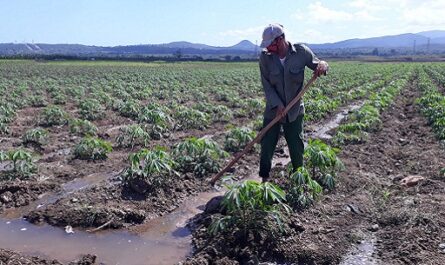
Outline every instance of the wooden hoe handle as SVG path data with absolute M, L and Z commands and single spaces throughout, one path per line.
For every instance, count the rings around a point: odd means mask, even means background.
M 259 143 L 267 131 L 284 117 L 293 106 L 297 103 L 312 84 L 318 77 L 314 74 L 312 77 L 304 87 L 292 101 L 287 105 L 282 114 L 282 116 L 278 116 L 273 119 L 267 126 L 263 128 L 251 142 L 247 144 L 245 148 L 240 152 L 236 153 L 234 158 L 219 172 L 210 180 L 210 184 L 213 186 L 217 180 L 219 180 L 224 173 L 229 169 L 244 155 L 253 147 L 255 143 Z

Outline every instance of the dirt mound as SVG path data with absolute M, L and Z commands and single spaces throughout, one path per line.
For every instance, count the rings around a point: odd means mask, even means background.
M 16 180 L 12 181 L 0 182 L 0 212 L 5 208 L 17 207 L 26 206 L 31 202 L 37 199 L 39 195 L 49 191 L 53 191 L 58 190 L 59 186 L 53 183 L 30 181 L 32 180 L 26 181 Z
M 146 219 L 150 219 L 164 214 L 173 210 L 188 196 L 204 190 L 208 187 L 200 181 L 187 175 L 183 175 L 174 181 L 170 182 L 167 186 L 155 193 L 143 195 L 135 193 L 118 182 L 101 182 L 94 186 L 71 194 L 43 208 L 33 210 L 24 217 L 31 223 L 38 223 L 45 222 L 55 226 L 66 226 L 91 228 L 97 227 L 107 224 L 105 228 L 117 228 L 126 227 L 130 225 L 143 223 Z
M 9 264 L 32 265 L 56 265 L 63 264 L 55 260 L 51 260 L 36 256 L 32 256 L 24 255 L 20 253 L 8 250 L 2 249 L 0 247 L 0 264 Z M 87 254 L 82 256 L 78 259 L 67 264 L 71 265 L 91 265 L 96 264 L 96 256 Z

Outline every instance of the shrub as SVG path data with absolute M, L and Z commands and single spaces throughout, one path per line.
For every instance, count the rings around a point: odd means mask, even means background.
M 139 112 L 137 120 L 141 123 L 148 123 L 150 124 L 157 125 L 160 127 L 167 128 L 171 127 L 172 123 L 172 120 L 168 113 L 167 109 L 166 109 L 158 104 L 152 104 L 145 107 Z
M 71 133 L 80 135 L 85 136 L 89 135 L 90 136 L 94 136 L 97 134 L 98 128 L 91 122 L 87 120 L 77 119 L 72 119 L 69 123 L 70 131 Z
M 12 163 L 12 168 L 3 172 L 0 176 L 4 179 L 11 180 L 17 178 L 28 178 L 33 174 L 37 172 L 37 166 L 33 163 L 32 158 L 32 154 L 28 151 L 21 149 L 17 150 L 12 150 L 8 152 L 0 151 L 0 162 L 8 162 Z M 8 165 L 3 168 L 8 169 Z
M 339 150 L 331 147 L 321 141 L 317 139 L 318 140 L 309 140 L 308 145 L 305 149 L 304 154 L 306 161 L 307 168 L 311 170 L 312 178 L 318 180 L 322 185 L 330 190 L 334 188 L 335 184 L 335 179 L 336 171 L 344 167 L 342 163 L 336 154 Z
M 241 150 L 251 141 L 256 137 L 256 132 L 248 128 L 234 128 L 229 131 L 229 133 L 225 136 L 224 149 L 227 151 L 233 152 L 237 152 Z
M 84 119 L 90 120 L 95 120 L 102 119 L 105 115 L 105 108 L 103 107 L 102 106 L 98 100 L 90 98 L 91 99 L 85 99 L 80 102 L 79 107 L 80 110 L 79 113 L 83 120 Z
M 134 119 L 138 117 L 140 110 L 141 107 L 140 107 L 138 103 L 133 100 L 129 100 L 124 103 L 120 105 L 118 110 L 121 116 L 132 118 Z
M 234 185 L 228 186 L 228 190 L 225 194 L 221 205 L 226 209 L 227 214 L 219 217 L 215 218 L 209 228 L 209 233 L 216 234 L 222 231 L 238 229 L 242 233 L 241 237 L 246 244 L 251 234 L 256 239 L 264 232 L 272 237 L 280 232 L 283 228 L 282 221 L 282 213 L 288 213 L 292 210 L 287 206 L 285 193 L 277 186 L 269 182 L 261 183 L 251 180 L 248 180 Z
M 68 114 L 58 106 L 46 106 L 48 107 L 44 108 L 39 118 L 39 124 L 43 126 L 63 125 L 67 123 Z
M 48 105 L 48 103 L 44 97 L 40 95 L 36 95 L 28 98 L 28 104 L 32 106 L 33 107 L 44 107 Z
M 179 169 L 183 172 L 193 172 L 196 176 L 201 177 L 206 176 L 211 173 L 216 173 L 220 170 L 221 166 L 219 160 L 228 154 L 220 148 L 217 143 L 211 140 L 207 139 L 199 139 L 192 137 L 176 145 L 173 155 L 177 158 L 176 160 L 178 164 Z
M 210 122 L 209 115 L 201 111 L 186 107 L 182 106 L 176 106 L 176 110 L 174 116 L 176 122 L 174 127 L 178 130 L 197 129 L 206 129 Z
M 48 138 L 48 131 L 42 128 L 36 128 L 26 131 L 25 133 L 22 137 L 22 140 L 23 144 L 35 144 L 39 146 L 45 144 Z
M 172 175 L 177 175 L 177 173 L 174 169 L 175 163 L 164 149 L 160 148 L 152 150 L 143 149 L 138 152 L 129 155 L 130 166 L 126 168 L 122 176 L 123 182 L 126 185 L 130 187 L 135 191 L 143 194 L 149 191 L 151 192 L 160 189 L 168 182 Z
M 98 160 L 107 158 L 107 154 L 111 152 L 112 148 L 111 144 L 105 141 L 100 139 L 87 136 L 82 139 L 79 144 L 76 145 L 74 151 L 74 157 L 85 160 Z
M 288 202 L 295 208 L 304 208 L 310 205 L 320 196 L 322 192 L 322 188 L 317 181 L 313 180 L 310 175 L 306 168 L 301 167 L 294 172 L 289 176 L 290 186 L 288 191 L 287 198 Z
M 133 125 L 125 126 L 121 128 L 120 129 L 120 133 L 116 139 L 118 146 L 123 147 L 129 147 L 133 148 L 136 144 L 137 145 L 147 146 L 150 139 L 150 136 L 141 125 L 135 124 Z

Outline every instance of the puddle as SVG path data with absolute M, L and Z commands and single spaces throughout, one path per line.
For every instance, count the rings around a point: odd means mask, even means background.
M 375 245 L 375 238 L 373 237 L 371 238 L 366 238 L 358 245 L 348 254 L 346 256 L 340 264 L 341 265 L 375 265 L 382 264 L 379 260 L 372 257 L 373 254 L 376 248 Z
M 63 229 L 49 226 L 50 225 L 36 226 L 31 224 L 22 219 L 14 220 L 0 219 L 0 247 L 12 249 L 27 254 L 36 254 L 46 256 L 63 262 L 67 262 L 75 259 L 81 254 L 94 254 L 98 256 L 99 261 L 108 264 L 174 264 L 182 260 L 191 253 L 191 232 L 186 226 L 188 220 L 197 214 L 203 211 L 206 203 L 215 196 L 222 195 L 224 191 L 202 193 L 188 199 L 173 212 L 164 216 L 149 221 L 139 226 L 133 227 L 128 231 L 108 231 L 93 233 L 74 230 L 74 234 L 67 234 Z
M 363 102 L 358 102 L 358 103 L 351 105 L 348 106 L 340 109 L 336 116 L 330 120 L 326 123 L 319 125 L 317 125 L 313 126 L 313 132 L 307 134 L 311 137 L 309 138 L 320 139 L 330 139 L 333 137 L 328 132 L 338 127 L 342 120 L 347 117 L 350 112 L 358 109 L 365 103 Z
M 32 225 L 23 220 L 6 221 L 2 220 L 0 224 L 0 247 L 9 248 L 27 254 L 42 255 L 66 263 L 77 258 L 82 254 L 90 253 L 98 256 L 98 261 L 107 264 L 174 264 L 190 253 L 190 247 L 189 240 L 180 241 L 181 237 L 173 234 L 166 236 L 159 233 L 156 237 L 153 233 L 148 236 L 143 235 L 141 236 L 127 232 L 119 231 L 92 234 L 85 232 L 74 231 L 74 234 L 68 234 L 62 229 L 52 227 L 47 225 L 43 226 L 38 226 Z

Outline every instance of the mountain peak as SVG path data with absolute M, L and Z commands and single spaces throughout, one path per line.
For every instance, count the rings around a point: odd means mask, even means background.
M 231 49 L 244 50 L 254 51 L 256 47 L 257 46 L 248 40 L 242 40 L 242 41 L 235 45 L 229 47 L 227 47 Z

